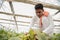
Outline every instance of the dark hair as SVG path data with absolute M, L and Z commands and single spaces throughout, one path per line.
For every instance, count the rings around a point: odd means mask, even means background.
M 38 9 L 42 9 L 43 11 L 43 5 L 42 4 L 39 4 L 35 5 L 35 10 Z

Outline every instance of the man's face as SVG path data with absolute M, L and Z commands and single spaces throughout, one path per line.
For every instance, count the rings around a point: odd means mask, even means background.
M 36 15 L 40 18 L 43 14 L 43 10 L 39 9 L 36 9 Z

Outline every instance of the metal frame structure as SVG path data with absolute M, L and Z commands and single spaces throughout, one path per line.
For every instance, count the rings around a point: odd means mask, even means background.
M 0 0 L 3 2 L 0 4 L 0 8 L 1 8 L 5 0 Z
M 44 4 L 43 5 L 44 7 L 54 9 L 60 10 L 60 6 L 56 5 L 43 2 L 39 1 L 29 0 L 11 0 L 14 1 L 21 2 L 30 4 L 35 5 L 38 3 Z
M 18 32 L 18 27 L 15 15 L 14 12 L 15 14 L 14 10 L 13 5 L 11 1 L 9 1 L 10 7 L 13 14 L 14 21 Z
M 2 19 L 0 17 L 0 20 L 11 21 L 11 22 L 15 22 L 15 24 L 9 23 L 0 22 L 0 23 L 9 24 L 16 25 L 17 29 L 18 32 L 18 25 L 23 26 L 27 26 L 29 25 L 17 24 L 17 22 L 30 24 L 30 22 L 17 21 L 16 18 L 16 16 L 24 17 L 28 18 L 32 18 L 32 16 L 23 15 L 17 14 L 15 14 L 14 9 L 12 2 L 13 1 L 21 2 L 26 3 L 28 3 L 34 5 L 38 3 L 42 3 L 44 6 L 44 7 L 48 8 L 55 9 L 59 10 L 59 11 L 56 12 L 55 15 L 59 13 L 60 11 L 60 7 L 60 6 L 55 5 L 47 3 L 42 2 L 38 1 L 40 2 L 36 2 L 28 0 L 7 0 L 9 3 L 12 13 L 12 14 L 11 13 L 1 12 L 0 13 L 0 14 L 11 15 L 12 15 L 13 16 L 14 20 Z M 54 18 L 54 21 L 56 21 L 60 22 L 60 20 L 55 20 Z

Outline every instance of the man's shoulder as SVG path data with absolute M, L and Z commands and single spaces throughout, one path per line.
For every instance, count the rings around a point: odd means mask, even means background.
M 37 18 L 37 16 L 35 15 L 31 18 Z

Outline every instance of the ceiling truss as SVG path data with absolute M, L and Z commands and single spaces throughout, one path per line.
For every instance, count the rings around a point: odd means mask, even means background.
M 16 25 L 16 26 L 18 30 L 18 25 L 20 25 L 22 24 L 17 24 L 17 22 L 23 23 L 27 23 L 30 24 L 30 22 L 17 21 L 16 18 L 16 16 L 24 17 L 28 18 L 32 18 L 32 16 L 23 15 L 17 14 L 15 14 L 12 2 L 13 0 L 9 1 L 11 0 L 8 0 L 8 2 L 9 2 L 12 13 L 0 12 L 0 14 L 11 15 L 13 16 L 14 20 L 2 19 L 0 17 L 0 20 L 11 21 L 11 22 L 15 22 L 16 23 L 12 25 Z M 44 5 L 44 7 L 48 8 L 55 9 L 59 10 L 59 11 L 55 13 L 55 15 L 59 13 L 60 12 L 60 6 L 55 5 L 47 3 L 42 2 L 38 1 L 40 2 L 36 2 L 28 0 L 14 0 L 15 1 L 26 3 L 32 4 L 35 5 L 38 3 L 40 3 Z M 55 20 L 54 18 L 54 21 L 56 21 L 60 22 L 60 20 Z M 21 25 L 23 26 L 27 26 L 29 25 Z M 9 24 L 11 23 L 7 23 L 5 24 Z M 4 23 L 2 22 L 0 22 L 0 23 Z

